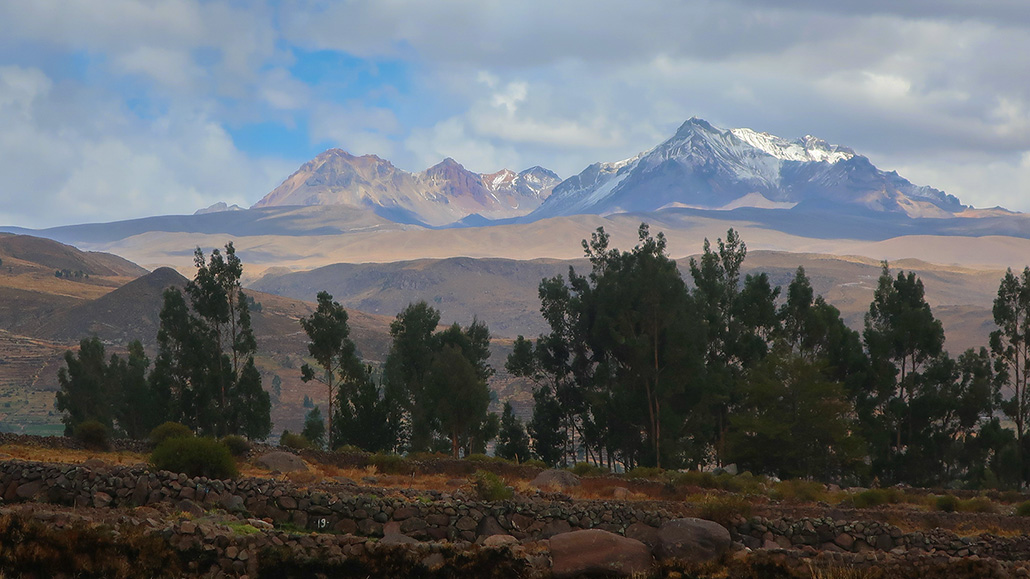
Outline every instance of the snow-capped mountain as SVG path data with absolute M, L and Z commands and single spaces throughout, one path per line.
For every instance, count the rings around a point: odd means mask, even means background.
M 370 208 L 378 214 L 394 221 L 422 223 L 436 226 L 453 223 L 475 214 L 491 219 L 501 219 L 526 215 L 541 204 L 560 179 L 555 173 L 539 167 L 534 167 L 517 174 L 507 169 L 491 174 L 480 174 L 469 171 L 452 159 L 448 158 L 421 173 L 409 173 L 374 155 L 354 156 L 339 149 L 330 149 L 305 164 L 278 187 L 259 201 L 254 207 L 301 205 L 351 205 Z
M 809 136 L 793 141 L 747 129 L 720 130 L 702 119 L 692 118 L 684 123 L 672 138 L 632 158 L 613 163 L 597 163 L 556 186 L 548 199 L 530 215 L 530 219 L 585 213 L 596 214 L 649 211 L 671 206 L 683 206 L 718 209 L 738 207 L 745 203 L 764 207 L 827 206 L 885 212 L 900 212 L 912 217 L 946 216 L 965 209 L 958 199 L 933 188 L 914 185 L 894 172 L 884 172 L 850 149 Z

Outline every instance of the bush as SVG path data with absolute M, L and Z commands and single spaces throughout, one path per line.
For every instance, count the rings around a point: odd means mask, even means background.
M 149 435 L 149 441 L 156 446 L 168 439 L 175 438 L 190 438 L 194 437 L 193 431 L 185 425 L 178 423 L 168 421 L 154 428 Z
M 531 459 L 523 462 L 521 466 L 527 466 L 536 468 L 545 469 L 550 468 L 544 461 L 537 459 Z
M 200 476 L 219 479 L 234 478 L 239 475 L 235 462 L 228 447 L 212 438 L 170 438 L 159 444 L 152 453 L 150 462 L 157 469 L 183 473 L 191 477 Z
M 626 478 L 633 479 L 645 479 L 658 480 L 663 476 L 664 470 L 656 467 L 636 467 L 626 473 Z
M 957 509 L 963 512 L 984 513 L 993 513 L 997 512 L 997 507 L 988 497 L 975 497 L 970 499 L 959 502 L 957 506 Z
M 1030 516 L 1030 501 L 1026 501 L 1021 503 L 1016 507 L 1015 511 L 1015 515 L 1023 517 Z
M 480 499 L 487 501 L 497 501 L 510 499 L 514 496 L 514 492 L 512 488 L 506 485 L 505 481 L 495 474 L 487 471 L 477 471 L 473 476 L 475 489 Z
M 799 479 L 794 479 L 781 482 L 777 484 L 770 494 L 770 498 L 777 500 L 791 501 L 796 502 L 813 502 L 824 500 L 827 495 L 825 487 L 821 483 L 814 481 L 807 481 Z
M 221 442 L 228 447 L 231 453 L 235 457 L 244 457 L 251 451 L 251 443 L 244 437 L 237 435 L 229 435 L 222 438 Z
M 578 476 L 602 476 L 610 474 L 610 470 L 605 467 L 595 465 L 585 462 L 578 462 L 569 470 Z
M 100 422 L 95 420 L 89 420 L 80 423 L 74 427 L 73 438 L 83 444 L 86 448 L 96 450 L 107 450 L 109 447 L 109 433 L 107 427 Z
M 850 501 L 855 508 L 870 508 L 886 504 L 893 504 L 901 502 L 902 497 L 900 492 L 894 489 L 869 489 L 850 497 Z
M 688 486 L 692 486 L 710 489 L 718 488 L 718 483 L 715 477 L 712 473 L 693 470 L 684 472 L 667 472 L 666 475 L 670 483 L 677 487 Z
M 284 430 L 282 436 L 281 434 L 279 445 L 282 447 L 298 450 L 310 449 L 312 446 L 311 442 L 306 438 L 299 434 L 290 433 L 288 430 Z
M 936 498 L 935 503 L 936 509 L 948 513 L 955 512 L 959 505 L 959 499 L 953 495 L 944 495 Z
M 728 527 L 736 518 L 741 517 L 748 518 L 751 514 L 751 503 L 741 496 L 735 495 L 721 495 L 719 496 L 708 496 L 702 501 L 699 512 L 699 518 L 714 521 Z
M 347 445 L 343 445 L 335 449 L 335 453 L 348 454 L 368 454 L 358 447 L 353 445 Z
M 381 472 L 387 474 L 410 474 L 413 470 L 410 464 L 401 456 L 396 454 L 382 453 L 376 453 L 369 456 L 368 460 L 369 464 L 373 465 Z

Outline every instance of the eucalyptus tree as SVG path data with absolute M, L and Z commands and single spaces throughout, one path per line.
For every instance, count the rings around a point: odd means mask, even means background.
M 167 393 L 174 419 L 210 435 L 243 434 L 251 438 L 264 438 L 271 432 L 270 398 L 261 385 L 261 376 L 254 363 L 257 346 L 252 328 L 248 301 L 241 284 L 242 265 L 231 242 L 225 246 L 224 256 L 218 249 L 213 250 L 208 261 L 199 247 L 193 257 L 198 272 L 186 286 L 187 302 L 182 292 L 173 287 L 165 291 L 158 337 L 158 356 L 151 377 L 153 388 Z
M 1015 425 L 1017 441 L 1022 449 L 1027 422 L 1030 417 L 1030 394 L 1027 389 L 1030 384 L 1030 266 L 1017 275 L 1009 268 L 1001 281 L 993 307 L 993 319 L 998 328 L 990 336 L 990 346 L 1000 378 L 1005 384 L 1008 396 L 1001 407 Z
M 333 296 L 324 290 L 317 293 L 317 307 L 310 317 L 302 317 L 299 322 L 309 338 L 308 351 L 322 370 L 318 374 L 311 366 L 305 363 L 301 369 L 303 382 L 316 380 L 326 386 L 328 411 L 326 418 L 326 430 L 329 434 L 327 441 L 331 450 L 335 445 L 333 423 L 335 414 L 334 404 L 338 388 L 348 385 L 354 385 L 365 378 L 365 365 L 357 358 L 355 345 L 349 337 L 348 314 L 342 306 L 333 300 Z
M 913 273 L 900 272 L 893 278 L 885 261 L 870 308 L 865 317 L 865 327 L 863 335 L 875 375 L 875 389 L 871 394 L 880 424 L 879 432 L 893 432 L 893 440 L 882 438 L 873 448 L 875 454 L 879 454 L 881 463 L 900 460 L 899 455 L 904 452 L 907 443 L 915 438 L 916 430 L 912 404 L 924 380 L 922 373 L 942 355 L 944 342 L 943 325 L 935 318 L 926 300 L 922 281 Z

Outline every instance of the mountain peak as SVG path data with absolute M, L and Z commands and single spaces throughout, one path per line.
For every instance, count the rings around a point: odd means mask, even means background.
M 629 159 L 613 163 L 596 163 L 558 185 L 551 196 L 531 215 L 538 218 L 583 213 L 600 214 L 655 211 L 668 206 L 685 206 L 716 209 L 733 206 L 735 202 L 750 195 L 760 195 L 778 207 L 792 207 L 812 200 L 844 207 L 851 205 L 874 211 L 903 213 L 912 217 L 952 214 L 964 208 L 957 199 L 933 188 L 916 186 L 896 174 L 882 171 L 849 148 L 831 144 L 810 135 L 794 141 L 746 128 L 723 130 L 698 117 L 691 117 L 679 127 L 675 135 L 654 148 Z
M 679 128 L 676 133 L 676 137 L 685 136 L 694 133 L 699 130 L 707 132 L 721 132 L 707 121 L 698 117 L 694 116 L 685 121 Z

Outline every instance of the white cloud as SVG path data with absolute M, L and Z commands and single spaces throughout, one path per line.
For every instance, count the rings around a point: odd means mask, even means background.
M 219 200 L 247 206 L 276 185 L 296 164 L 279 160 L 251 159 L 237 150 L 227 133 L 201 111 L 175 109 L 162 116 L 144 121 L 127 113 L 115 100 L 98 100 L 95 93 L 69 83 L 62 84 L 60 91 L 50 89 L 52 82 L 39 70 L 20 67 L 0 67 L 0 162 L 0 173 L 6 176 L 0 191 L 0 223 L 31 227 L 132 218 L 146 215 L 191 213 Z M 70 96 L 81 109 L 94 112 L 93 116 L 71 115 L 75 122 L 49 123 L 52 111 L 61 107 Z

